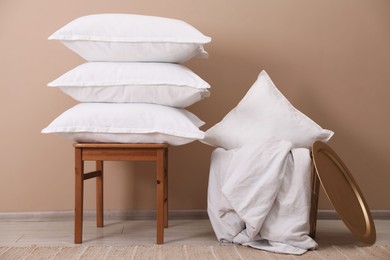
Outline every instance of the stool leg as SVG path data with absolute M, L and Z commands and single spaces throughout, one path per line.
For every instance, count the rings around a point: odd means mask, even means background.
M 318 209 L 319 191 L 320 181 L 317 175 L 314 165 L 313 164 L 312 177 L 312 188 L 311 201 L 310 220 L 309 219 L 310 225 L 310 231 L 309 236 L 313 238 L 314 239 L 316 234 L 317 214 Z
M 164 151 L 164 174 L 165 178 L 164 195 L 164 227 L 167 228 L 168 226 L 168 148 L 165 148 Z
M 165 183 L 164 162 L 164 150 L 162 149 L 158 149 L 157 152 L 157 185 L 156 196 L 157 194 L 156 201 L 156 208 L 157 236 L 157 244 L 163 244 L 164 242 L 164 197 Z
M 75 148 L 75 221 L 74 219 L 75 224 L 74 243 L 78 244 L 82 243 L 83 216 L 83 202 L 84 184 L 84 180 L 83 176 L 84 172 L 84 163 L 82 159 L 82 149 L 80 148 Z
M 103 161 L 96 161 L 96 170 L 100 172 L 100 176 L 96 176 L 96 211 L 97 223 L 97 227 L 104 227 L 103 204 Z

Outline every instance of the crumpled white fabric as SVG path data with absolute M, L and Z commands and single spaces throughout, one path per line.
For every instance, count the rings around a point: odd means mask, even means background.
M 310 151 L 305 148 L 292 149 L 292 143 L 282 140 L 271 139 L 260 144 L 253 144 L 230 150 L 218 148 L 212 153 L 208 191 L 208 212 L 212 226 L 219 241 L 224 242 L 231 242 L 264 250 L 281 253 L 294 254 L 302 254 L 308 250 L 316 248 L 317 244 L 308 234 L 310 229 L 309 218 L 310 211 L 311 167 Z

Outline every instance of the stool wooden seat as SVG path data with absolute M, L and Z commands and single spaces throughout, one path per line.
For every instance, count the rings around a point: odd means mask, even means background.
M 156 244 L 164 244 L 164 227 L 168 227 L 168 194 L 167 190 L 168 172 L 168 145 L 164 144 L 138 144 L 82 143 L 74 143 L 75 153 L 75 218 L 74 241 L 76 244 L 82 243 L 83 213 L 84 180 L 96 178 L 96 203 L 97 227 L 103 227 L 103 161 L 155 161 L 157 170 L 156 203 Z M 84 161 L 96 161 L 96 171 L 84 173 Z

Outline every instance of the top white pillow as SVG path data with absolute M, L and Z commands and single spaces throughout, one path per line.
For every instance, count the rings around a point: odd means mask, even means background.
M 204 35 L 194 27 L 183 21 L 174 19 L 160 17 L 129 14 L 97 14 L 80 17 L 72 21 L 57 31 L 49 37 L 49 40 L 59 40 L 66 46 L 88 61 L 146 61 L 163 62 L 182 63 L 194 57 L 207 57 L 207 53 L 204 50 L 202 45 L 210 42 L 211 38 Z
M 257 80 L 237 106 L 226 115 L 223 120 L 206 131 L 203 142 L 211 145 L 228 149 L 238 148 L 244 145 L 259 142 L 263 142 L 269 138 L 274 137 L 292 142 L 294 148 L 311 148 L 312 144 L 317 140 L 326 142 L 333 136 L 333 131 L 323 129 L 317 124 L 305 115 L 292 106 L 291 104 L 276 87 L 266 72 L 262 71 L 259 75 Z

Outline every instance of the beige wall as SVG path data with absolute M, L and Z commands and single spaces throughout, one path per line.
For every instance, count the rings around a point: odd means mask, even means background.
M 295 106 L 325 128 L 332 129 L 336 133 L 330 144 L 344 160 L 355 177 L 372 209 L 390 209 L 390 176 L 389 172 L 390 152 L 390 101 L 390 0 L 297 0 L 293 1 L 269 0 L 160 0 L 109 1 L 81 0 L 54 1 L 48 0 L 0 0 L 0 85 L 1 91 L 0 116 L 1 124 L 0 211 L 44 211 L 73 209 L 73 152 L 72 143 L 54 135 L 44 135 L 39 132 L 53 119 L 76 102 L 58 90 L 48 88 L 45 84 L 84 61 L 58 42 L 46 41 L 49 35 L 72 19 L 86 14 L 116 12 L 164 16 L 185 20 L 213 38 L 212 44 L 205 46 L 211 57 L 207 60 L 194 60 L 185 64 L 211 84 L 212 97 L 189 108 L 207 123 L 204 131 L 220 120 L 244 95 L 262 69 L 266 69 L 279 88 Z M 207 187 L 211 148 L 196 141 L 191 144 L 170 149 L 170 171 L 169 196 L 171 209 L 206 209 Z M 154 165 L 147 163 L 106 163 L 106 209 L 152 209 L 154 205 Z M 93 180 L 87 184 L 86 208 L 94 208 Z M 320 208 L 332 208 L 322 193 Z

